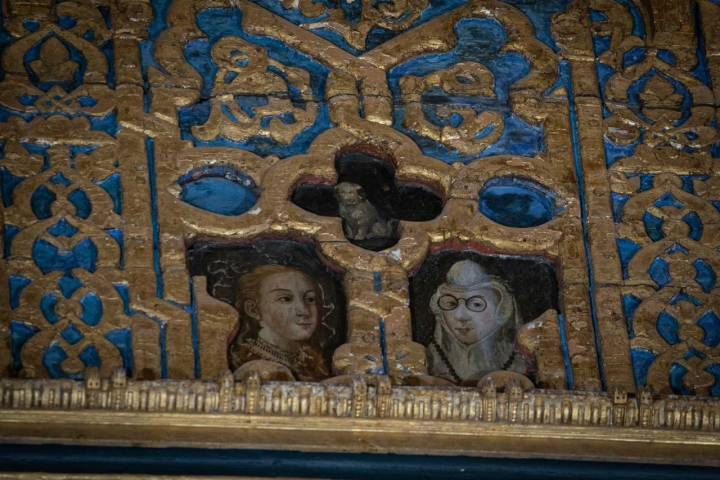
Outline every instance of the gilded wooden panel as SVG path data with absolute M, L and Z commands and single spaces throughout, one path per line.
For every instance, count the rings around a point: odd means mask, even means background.
M 42 419 L 67 410 L 46 436 L 73 442 L 62 428 L 114 442 L 139 441 L 131 425 L 110 434 L 91 426 L 92 418 L 128 418 L 112 411 L 135 412 L 157 431 L 146 444 L 168 442 L 164 428 L 184 431 L 180 443 L 214 444 L 215 418 L 266 419 L 280 449 L 293 443 L 276 419 L 313 429 L 358 428 L 388 451 L 406 451 L 394 439 L 404 427 L 438 436 L 441 453 L 474 453 L 471 446 L 452 447 L 451 425 L 486 444 L 475 452 L 568 456 L 521 439 L 517 450 L 507 440 L 518 432 L 554 436 L 560 445 L 602 430 L 600 454 L 613 458 L 678 459 L 697 443 L 716 453 L 720 414 L 720 309 L 717 284 L 720 213 L 718 107 L 720 76 L 720 5 L 714 0 L 439 1 L 337 2 L 250 0 L 3 0 L 1 31 L 0 156 L 2 247 L 0 302 L 1 428 L 9 438 L 42 438 L 22 417 Z M 310 434 L 301 448 L 364 450 L 322 443 Z M 677 447 L 678 457 L 660 448 L 639 454 L 655 438 Z M 497 451 L 477 426 L 500 428 Z M 194 419 L 213 424 L 190 441 Z M 624 434 L 635 449 L 625 454 L 616 445 Z M 694 455 L 688 462 L 714 463 Z M 416 443 L 411 451 L 431 451 Z

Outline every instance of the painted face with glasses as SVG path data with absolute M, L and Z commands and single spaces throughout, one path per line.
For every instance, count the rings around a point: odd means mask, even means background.
M 428 362 L 431 375 L 447 379 L 455 383 L 478 380 L 490 372 L 501 370 L 524 371 L 524 366 L 514 360 L 515 336 L 521 320 L 517 312 L 515 300 L 502 280 L 487 273 L 481 265 L 471 260 L 461 260 L 454 263 L 446 274 L 446 281 L 439 285 L 430 300 L 429 305 L 436 321 L 433 337 L 428 346 Z
M 497 331 L 501 325 L 496 314 L 498 298 L 496 292 L 491 288 L 476 288 L 464 289 L 445 286 L 437 299 L 437 305 L 441 319 L 445 326 L 462 344 L 471 345 L 478 342 Z

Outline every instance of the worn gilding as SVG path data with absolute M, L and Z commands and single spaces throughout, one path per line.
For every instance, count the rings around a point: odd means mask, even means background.
M 153 431 L 144 444 L 174 444 L 162 432 L 182 431 L 177 444 L 215 445 L 216 417 L 258 421 L 232 436 L 233 446 L 274 446 L 257 441 L 261 429 L 273 430 L 278 448 L 287 448 L 305 430 L 303 449 L 372 449 L 322 443 L 322 432 L 355 428 L 388 451 L 588 457 L 569 447 L 572 439 L 587 438 L 607 458 L 714 463 L 718 448 L 720 376 L 720 307 L 717 290 L 720 193 L 717 118 L 720 78 L 720 4 L 711 0 L 360 2 L 349 8 L 310 2 L 152 0 L 82 1 L 2 1 L 0 109 L 2 259 L 0 263 L 1 429 L 6 438 L 76 442 L 69 430 L 110 441 L 137 442 L 139 432 Z M 346 306 L 342 337 L 329 358 L 330 378 L 322 382 L 266 382 L 254 373 L 236 381 L 228 371 L 228 345 L 239 324 L 238 309 L 214 295 L 205 273 L 193 270 L 191 251 L 209 246 L 250 246 L 272 241 L 296 242 L 313 251 L 318 262 L 340 279 Z M 412 280 L 431 257 L 447 251 L 501 258 L 540 259 L 552 267 L 557 283 L 556 307 L 526 321 L 515 342 L 537 363 L 533 386 L 504 371 L 470 387 L 454 387 L 429 376 L 426 347 L 414 333 Z M 387 218 L 371 204 L 363 204 L 369 235 L 348 228 L 348 206 L 337 215 L 320 215 L 292 201 L 300 186 L 334 186 L 340 179 L 338 160 L 349 154 L 364 154 L 388 165 L 396 186 L 418 188 L 440 200 L 442 209 L 419 219 Z M 437 438 L 437 449 L 415 442 L 405 449 L 395 440 L 421 433 Z M 509 438 L 547 436 L 565 455 L 522 439 L 514 448 Z M 45 433 L 33 430 L 21 412 L 41 422 L 56 415 L 65 410 Z M 448 421 L 485 445 L 456 444 Z M 126 421 L 134 411 L 147 425 L 115 430 L 111 420 Z M 373 236 L 393 237 L 375 249 L 361 243 Z M 687 455 L 696 445 L 708 456 Z

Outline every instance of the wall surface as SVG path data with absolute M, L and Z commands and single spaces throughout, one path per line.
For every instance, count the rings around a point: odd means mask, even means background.
M 3 0 L 0 21 L 0 371 L 0 407 L 6 410 L 6 441 L 38 441 L 187 446 L 210 445 L 222 427 L 214 415 L 266 416 L 275 437 L 262 436 L 251 421 L 230 435 L 227 447 L 291 449 L 294 441 L 326 451 L 337 441 L 356 441 L 341 451 L 513 455 L 713 464 L 720 426 L 720 256 L 720 3 L 716 0 L 418 0 L 337 2 L 328 0 Z M 557 430 L 560 453 L 513 428 L 518 424 Z M 427 431 L 437 442 L 402 441 L 405 420 L 411 432 Z M 36 424 L 43 408 L 58 411 L 42 433 Z M 497 425 L 497 448 L 477 422 Z M 123 417 L 127 429 L 98 426 Z M 346 453 L 344 477 L 355 458 Z M 622 451 L 622 434 L 635 446 Z M 491 464 L 470 463 L 476 473 Z M 368 470 L 385 461 L 373 456 Z M 572 445 L 576 434 L 590 443 Z

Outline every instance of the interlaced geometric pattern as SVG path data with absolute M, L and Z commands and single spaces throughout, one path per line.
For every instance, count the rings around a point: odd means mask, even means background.
M 525 320 L 538 387 L 585 390 L 650 388 L 657 393 L 720 395 L 720 305 L 717 278 L 720 268 L 720 152 L 715 85 L 720 84 L 718 6 L 715 2 L 606 0 L 529 2 L 488 0 L 327 1 L 213 0 L 9 0 L 2 5 L 0 102 L 0 158 L 2 245 L 0 303 L 2 347 L 0 361 L 8 376 L 81 379 L 94 366 L 104 379 L 120 368 L 134 380 L 217 378 L 229 369 L 228 346 L 239 327 L 238 311 L 220 294 L 219 273 L 195 269 L 191 253 L 208 248 L 248 248 L 283 241 L 303 247 L 339 279 L 346 308 L 329 364 L 332 376 L 384 374 L 400 385 L 429 376 L 426 346 L 419 339 L 411 284 L 429 260 L 446 252 L 547 262 L 558 287 L 553 309 Z M 370 245 L 349 237 L 341 213 L 316 207 L 353 170 L 342 162 L 354 155 L 370 156 L 388 166 L 390 186 L 399 192 L 390 203 L 393 236 L 387 243 Z M 413 200 L 426 212 L 402 213 Z

